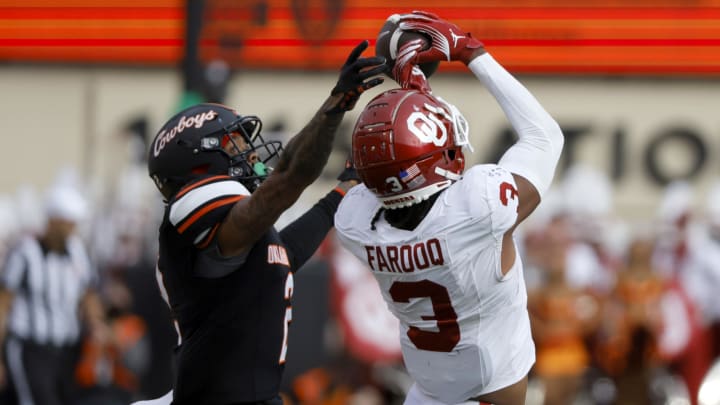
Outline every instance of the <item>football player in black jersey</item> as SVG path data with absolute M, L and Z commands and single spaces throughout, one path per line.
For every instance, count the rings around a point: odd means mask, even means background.
M 383 57 L 360 58 L 369 43 L 365 40 L 351 52 L 330 95 L 308 124 L 283 147 L 279 141 L 266 142 L 261 135 L 262 123 L 258 117 L 240 115 L 226 106 L 217 104 L 199 104 L 183 110 L 168 120 L 156 136 L 149 152 L 149 172 L 167 203 L 159 234 L 159 253 L 157 277 L 163 295 L 170 307 L 179 336 L 176 377 L 172 393 L 152 403 L 193 404 L 280 404 L 279 387 L 287 350 L 288 331 L 292 318 L 293 275 L 313 254 L 333 225 L 334 213 L 344 193 L 357 182 L 350 169 L 339 177 L 340 184 L 303 215 L 279 232 L 273 226 L 283 212 L 296 202 L 303 190 L 317 179 L 327 162 L 336 132 L 345 112 L 353 108 L 361 93 L 381 83 L 386 66 Z

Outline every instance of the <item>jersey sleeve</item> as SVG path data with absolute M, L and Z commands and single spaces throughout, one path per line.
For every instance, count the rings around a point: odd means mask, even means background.
M 484 216 L 489 215 L 492 233 L 496 237 L 500 237 L 510 229 L 516 223 L 519 201 L 517 186 L 511 173 L 502 167 L 495 165 L 480 165 L 472 168 L 464 175 L 463 181 L 468 189 L 466 195 L 480 192 L 486 204 L 474 204 L 477 216 Z
M 206 248 L 213 239 L 220 224 L 227 215 L 234 204 L 241 199 L 250 195 L 249 191 L 240 183 L 227 176 L 215 176 L 199 180 L 184 187 L 169 203 L 169 221 L 181 237 L 183 239 L 199 248 Z

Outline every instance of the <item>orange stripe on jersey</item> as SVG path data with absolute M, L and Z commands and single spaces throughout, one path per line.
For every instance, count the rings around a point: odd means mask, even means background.
M 189 218 L 178 228 L 178 232 L 182 234 L 183 232 L 200 218 L 208 212 L 218 207 L 223 206 L 228 204 L 232 204 L 247 196 L 241 195 L 238 196 L 233 196 L 222 199 L 214 202 L 205 206 Z
M 205 184 L 218 180 L 223 179 L 230 179 L 230 176 L 220 175 L 218 176 L 214 176 L 191 184 L 183 188 L 179 191 L 175 197 L 176 200 L 180 198 L 181 196 L 194 189 Z
M 219 228 L 220 223 L 217 223 L 212 229 L 209 233 L 205 240 L 200 244 L 196 246 L 200 249 L 203 249 L 209 245 L 209 244 L 212 240 L 213 239 L 216 232 Z
M 339 187 L 336 187 L 333 191 L 337 192 L 342 196 L 344 197 L 346 193 L 343 189 L 338 186 Z

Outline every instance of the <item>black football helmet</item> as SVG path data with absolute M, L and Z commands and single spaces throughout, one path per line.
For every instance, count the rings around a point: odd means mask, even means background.
M 274 162 L 282 150 L 282 143 L 278 141 L 265 141 L 261 135 L 262 123 L 257 116 L 240 116 L 233 109 L 220 104 L 204 103 L 192 106 L 181 111 L 168 120 L 156 135 L 150 147 L 148 158 L 149 174 L 165 198 L 169 198 L 187 183 L 195 179 L 209 175 L 228 175 L 238 180 L 252 193 L 273 169 L 269 164 Z M 248 147 L 244 149 L 235 142 L 233 134 L 241 135 Z M 233 147 L 228 147 L 227 143 L 232 143 Z

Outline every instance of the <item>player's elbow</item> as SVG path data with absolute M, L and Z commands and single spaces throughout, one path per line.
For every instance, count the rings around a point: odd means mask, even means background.
M 545 130 L 547 134 L 548 139 L 550 139 L 554 149 L 558 151 L 558 153 L 561 151 L 564 145 L 564 136 L 561 128 L 559 124 L 553 119 L 551 119 L 547 126 Z
M 544 122 L 535 129 L 539 134 L 530 138 L 534 141 L 536 147 L 540 153 L 551 156 L 556 159 L 558 159 L 562 151 L 564 144 L 564 136 L 561 128 L 557 122 L 549 117 Z

